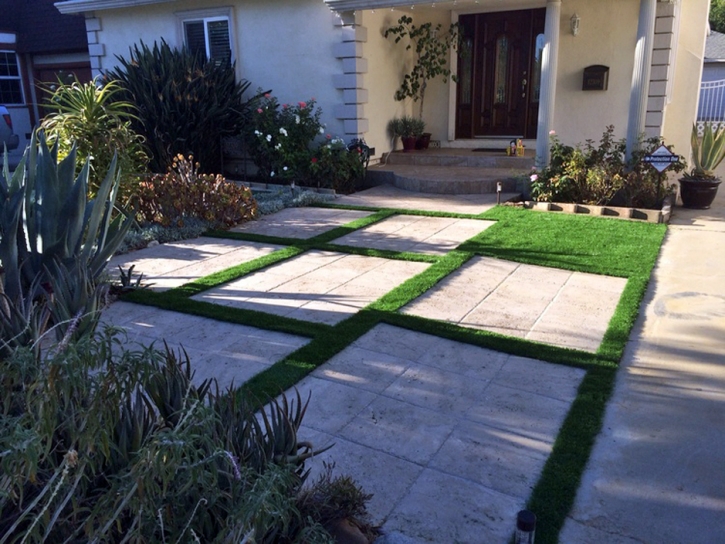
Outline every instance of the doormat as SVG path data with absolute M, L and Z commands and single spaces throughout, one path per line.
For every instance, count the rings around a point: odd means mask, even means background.
M 504 153 L 506 152 L 506 148 L 505 146 L 503 147 L 491 147 L 475 148 L 471 150 L 474 152 L 483 152 L 500 153 Z

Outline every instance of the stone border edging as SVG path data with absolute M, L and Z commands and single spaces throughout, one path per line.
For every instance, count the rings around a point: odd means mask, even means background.
M 524 208 L 539 211 L 547 211 L 560 212 L 572 214 L 580 214 L 612 218 L 643 221 L 653 223 L 668 223 L 670 219 L 672 211 L 672 197 L 667 197 L 664 202 L 661 210 L 641 208 L 601 206 L 571 203 L 542 202 L 532 201 L 524 201 L 512 205 L 522 205 Z

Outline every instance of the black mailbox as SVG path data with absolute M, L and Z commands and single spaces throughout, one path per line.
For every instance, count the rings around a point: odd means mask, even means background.
M 584 68 L 582 90 L 586 91 L 593 90 L 607 90 L 608 86 L 609 67 L 602 65 L 594 65 Z

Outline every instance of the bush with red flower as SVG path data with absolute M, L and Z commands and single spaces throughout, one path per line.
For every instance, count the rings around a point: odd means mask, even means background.
M 310 173 L 311 157 L 315 154 L 314 145 L 315 139 L 325 130 L 320 121 L 321 109 L 315 106 L 314 99 L 292 105 L 286 104 L 280 105 L 277 98 L 269 94 L 264 94 L 258 100 L 252 111 L 251 120 L 244 135 L 250 155 L 258 170 L 257 176 L 260 181 L 269 182 L 294 182 L 301 185 L 308 184 Z
M 362 181 L 365 171 L 360 148 L 355 148 L 350 151 L 341 138 L 332 138 L 329 134 L 311 159 L 310 163 L 313 186 L 334 189 L 337 193 L 348 194 L 354 192 L 357 184 Z

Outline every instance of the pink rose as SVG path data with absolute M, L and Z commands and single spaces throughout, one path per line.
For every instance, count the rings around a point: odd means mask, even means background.
M 259 109 L 258 107 L 257 112 L 261 114 L 262 112 L 263 114 L 263 110 L 260 108 Z
M 304 108 L 306 107 L 306 103 L 304 102 L 299 102 L 298 104 L 300 108 Z
M 315 164 L 319 161 L 318 160 L 316 157 L 313 157 L 311 160 L 312 163 Z
M 327 134 L 326 137 L 326 139 L 330 140 L 332 138 L 330 134 Z
M 550 130 L 549 133 L 550 136 L 552 136 L 556 134 L 555 130 Z
M 289 107 L 289 105 L 287 104 L 283 104 L 283 109 L 288 109 Z
M 269 97 L 270 99 L 271 95 L 270 93 L 266 93 L 265 92 L 264 97 L 268 99 Z

